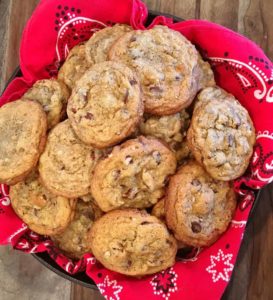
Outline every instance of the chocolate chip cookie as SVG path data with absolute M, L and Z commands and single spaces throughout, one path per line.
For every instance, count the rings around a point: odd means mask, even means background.
M 68 226 L 63 233 L 56 235 L 51 237 L 56 246 L 63 251 L 67 255 L 72 258 L 80 259 L 84 254 L 91 251 L 90 245 L 87 241 L 87 234 L 93 224 L 95 220 L 102 216 L 102 212 L 94 202 L 85 202 L 78 198 L 75 211 L 75 215 L 72 221 Z
M 42 235 L 50 235 L 59 233 L 64 231 L 64 230 L 72 219 L 74 215 L 74 211 L 76 202 L 74 199 L 70 199 L 60 196 L 56 196 L 51 193 L 40 184 L 38 180 L 38 172 L 33 172 L 27 177 L 25 181 L 18 183 L 10 188 L 10 197 L 12 206 L 18 216 L 28 225 L 30 229 Z
M 133 132 L 140 121 L 143 111 L 143 106 L 140 88 L 138 80 L 134 73 L 124 65 L 116 62 L 104 62 L 93 66 L 77 83 L 73 91 L 68 104 L 67 112 L 73 128 L 80 139 L 87 144 L 99 148 L 105 148 L 116 144 L 128 136 Z
M 126 64 L 136 72 L 140 80 L 143 92 L 145 108 L 145 112 L 157 115 L 167 115 L 175 113 L 190 105 L 198 90 L 199 68 L 197 68 L 198 54 L 194 46 L 181 34 L 164 26 L 155 26 L 153 29 L 143 31 L 139 30 L 127 33 L 123 36 L 114 44 L 109 53 L 109 59 L 113 61 L 120 61 Z
M 180 111 L 182 112 L 171 115 L 165 116 L 144 115 L 144 119 L 142 121 L 140 125 L 140 133 L 146 136 L 153 136 L 162 140 L 169 144 L 172 149 L 175 152 L 177 160 L 180 164 L 181 161 L 189 156 L 189 150 L 185 140 L 186 132 L 188 128 L 190 123 L 189 114 L 184 110 Z
M 36 165 L 40 155 L 44 148 L 46 138 L 47 124 L 46 115 L 41 105 L 37 102 L 26 100 L 18 100 L 7 104 L 6 104 L 0 108 L 0 182 L 11 185 L 23 180 L 31 171 Z
M 91 65 L 86 59 L 85 52 L 85 44 L 79 44 L 72 49 L 68 55 L 58 74 L 58 79 L 63 82 L 72 90 L 75 85 L 76 81 L 82 77 L 82 76 L 88 69 Z
M 176 241 L 168 231 L 165 225 L 155 217 L 150 215 L 144 211 L 128 209 L 124 210 L 117 210 L 106 214 L 94 223 L 91 229 L 89 238 L 93 253 L 98 260 L 107 268 L 113 271 L 132 276 L 142 276 L 155 273 L 170 267 L 174 264 L 177 247 Z
M 189 161 L 187 164 L 183 165 L 175 175 L 171 177 L 165 201 L 165 208 L 167 225 L 174 233 L 176 239 L 183 242 L 188 245 L 196 247 L 208 246 L 215 242 L 227 228 L 231 220 L 236 207 L 236 196 L 234 191 L 230 182 L 219 181 L 214 179 L 195 161 Z
M 232 95 L 217 87 L 211 87 L 203 90 L 198 96 L 198 101 L 194 110 L 193 115 L 187 137 L 189 147 L 197 161 L 203 165 L 207 171 L 213 178 L 226 181 L 235 179 L 242 175 L 247 168 L 253 151 L 253 147 L 255 140 L 255 130 L 253 124 L 247 111 Z
M 90 182 L 93 168 L 101 155 L 100 151 L 84 144 L 78 139 L 71 127 L 68 119 L 53 128 L 48 137 L 47 145 L 43 154 L 41 155 L 39 163 L 39 171 L 43 185 L 54 194 L 70 198 L 80 197 L 88 194 L 90 190 Z
M 107 27 L 101 30 L 96 32 L 89 40 L 86 44 L 86 58 L 89 63 L 93 65 L 94 64 L 103 62 L 107 60 L 107 56 L 110 49 L 115 41 L 117 40 L 123 35 L 128 32 L 132 31 L 132 28 L 130 26 L 123 24 L 117 24 L 112 27 Z
M 40 80 L 35 83 L 31 89 L 30 89 L 24 94 L 23 99 L 27 99 L 39 102 L 42 106 L 47 115 L 48 129 L 49 129 L 56 125 L 61 120 L 65 113 L 66 108 L 66 104 L 69 96 L 69 92 L 65 84 L 54 79 L 47 79 L 43 80 Z
M 165 193 L 164 188 L 168 180 L 168 176 L 174 173 L 176 168 L 176 161 L 174 153 L 157 139 L 140 136 L 136 139 L 129 140 L 119 146 L 114 147 L 112 153 L 105 159 L 100 161 L 95 168 L 91 183 L 91 188 L 92 194 L 100 208 L 106 212 L 118 208 L 144 208 L 153 206 Z

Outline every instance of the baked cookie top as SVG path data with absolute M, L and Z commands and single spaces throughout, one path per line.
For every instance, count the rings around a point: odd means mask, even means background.
M 32 172 L 26 179 L 25 181 L 18 183 L 10 188 L 10 197 L 12 206 L 18 216 L 28 225 L 30 229 L 42 235 L 51 235 L 63 232 L 73 218 L 75 205 L 76 203 L 74 199 L 70 199 L 60 196 L 56 196 L 51 193 L 40 184 L 38 179 L 38 175 L 36 172 Z
M 86 58 L 89 63 L 92 64 L 100 63 L 106 61 L 108 53 L 114 42 L 126 33 L 131 31 L 133 29 L 129 26 L 124 24 L 117 24 L 112 27 L 107 27 L 94 33 L 93 35 L 86 44 Z
M 205 62 L 199 53 L 198 52 L 198 57 L 197 68 L 196 72 L 199 73 L 198 82 L 198 90 L 201 90 L 207 87 L 212 87 L 216 85 L 214 77 L 214 74 L 209 63 L 206 60 Z
M 80 44 L 76 46 L 69 52 L 69 53 L 64 63 L 59 71 L 58 75 L 58 79 L 62 81 L 72 90 L 75 85 L 76 81 L 81 78 L 81 77 L 87 70 L 91 65 L 90 64 L 86 59 L 85 52 L 85 44 Z
M 90 233 L 90 242 L 94 256 L 108 269 L 127 275 L 134 276 L 142 276 L 155 273 L 165 269 L 173 265 L 175 261 L 175 257 L 177 250 L 177 245 L 175 239 L 168 231 L 165 225 L 155 217 L 150 215 L 144 211 L 128 209 L 126 210 L 118 210 L 108 213 L 95 222 L 92 227 Z
M 139 30 L 127 33 L 123 36 L 114 44 L 109 53 L 109 59 L 113 61 L 120 61 L 124 63 L 134 70 L 140 78 L 140 82 L 142 87 L 145 107 L 145 112 L 157 115 L 166 115 L 175 113 L 190 105 L 197 92 L 198 86 L 197 82 L 199 74 L 198 72 L 193 72 L 197 65 L 198 56 L 195 47 L 181 34 L 164 26 L 155 26 L 153 29 L 143 31 Z
M 255 140 L 255 130 L 253 124 L 247 111 L 232 95 L 217 87 L 203 89 L 203 91 L 198 95 L 198 101 L 194 111 L 190 127 L 187 134 L 188 144 L 196 160 L 203 164 L 208 173 L 215 179 L 228 181 L 237 178 L 243 174 L 247 168 L 253 151 L 253 147 Z
M 42 106 L 47 115 L 48 129 L 49 129 L 56 125 L 61 120 L 65 113 L 66 104 L 69 96 L 69 92 L 65 84 L 54 79 L 46 79 L 44 80 L 40 80 L 35 83 L 32 88 L 31 88 L 24 94 L 23 99 L 27 99 L 39 102 Z
M 0 183 L 14 184 L 24 179 L 35 166 L 44 147 L 46 136 L 47 126 L 46 115 L 41 106 L 38 102 L 27 100 L 19 100 L 5 104 L 0 109 Z
M 95 220 L 102 216 L 103 213 L 93 201 L 87 203 L 78 198 L 76 206 L 75 215 L 72 221 L 68 226 L 63 233 L 56 235 L 51 237 L 53 241 L 57 247 L 64 251 L 65 254 L 73 258 L 79 259 L 86 253 L 91 251 L 90 245 L 87 241 L 87 235 Z
M 129 140 L 119 146 L 114 147 L 112 153 L 105 159 L 100 161 L 95 168 L 91 183 L 91 188 L 92 194 L 100 208 L 106 212 L 118 208 L 124 208 L 128 207 L 135 208 L 145 208 L 154 205 L 164 194 L 164 188 L 168 180 L 168 176 L 174 173 L 176 168 L 176 161 L 174 153 L 157 139 L 151 138 L 146 138 L 141 136 L 136 139 Z
M 183 165 L 175 175 L 171 177 L 167 192 L 165 199 L 165 205 L 166 219 L 168 226 L 174 233 L 176 239 L 181 241 L 188 245 L 196 247 L 208 246 L 215 242 L 219 237 L 227 228 L 231 220 L 236 207 L 236 196 L 234 191 L 230 182 L 219 181 L 214 179 L 195 161 L 189 161 L 187 164 Z
M 49 134 L 47 144 L 44 153 L 41 155 L 39 163 L 39 170 L 42 182 L 46 188 L 56 195 L 72 198 L 83 196 L 89 193 L 90 189 L 90 182 L 93 169 L 101 155 L 100 151 L 86 145 L 79 140 L 72 129 L 69 120 L 67 120 L 55 126 Z
M 112 62 L 104 62 L 93 66 L 78 82 L 69 100 L 67 112 L 73 128 L 80 139 L 85 143 L 93 146 L 97 148 L 103 148 L 114 145 L 131 134 L 135 129 L 138 124 L 143 113 L 143 106 L 140 88 L 138 80 L 133 72 L 123 64 Z

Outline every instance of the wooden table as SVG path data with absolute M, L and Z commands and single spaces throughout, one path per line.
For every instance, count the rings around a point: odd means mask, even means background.
M 222 299 L 257 299 L 268 300 L 273 299 L 273 235 L 271 231 L 273 227 L 273 184 L 264 189 L 256 211 L 248 226 L 231 281 Z M 272 60 L 273 58 L 273 0 L 267 0 L 145 0 L 149 8 L 155 10 L 176 15 L 185 19 L 197 18 L 210 20 L 226 26 L 247 36 L 258 43 Z M 47 280 L 31 286 L 31 282 L 37 282 L 37 273 L 49 272 L 35 262 L 30 263 L 31 258 L 26 259 L 23 254 L 15 254 L 7 249 L 1 249 L 1 257 L 5 257 L 6 261 L 13 261 L 13 267 L 27 277 L 26 284 L 21 287 L 21 291 L 8 290 L 5 282 L 0 280 L 0 299 L 10 300 L 15 299 L 15 295 L 19 295 L 21 299 L 34 299 L 31 290 L 36 292 L 37 298 L 44 299 L 98 300 L 103 299 L 98 292 L 73 284 L 69 287 L 70 283 L 52 275 L 52 279 L 48 279 L 49 273 L 47 273 Z M 39 1 L 35 0 L 0 0 L 0 72 L 1 76 L 0 83 L 0 92 L 18 63 L 18 51 L 22 30 L 26 21 Z M 58 283 L 66 292 L 52 289 Z M 5 277 L 7 272 L 5 268 L 0 268 L 0 275 Z M 13 276 L 14 280 L 22 281 L 22 277 Z M 38 284 L 44 287 L 37 290 Z M 46 297 L 48 289 L 51 293 Z

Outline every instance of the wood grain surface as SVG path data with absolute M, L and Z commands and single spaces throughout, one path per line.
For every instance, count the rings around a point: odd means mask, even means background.
M 273 227 L 273 184 L 261 191 L 261 198 L 247 228 L 230 284 L 223 295 L 223 299 L 235 300 L 256 299 L 269 300 L 273 299 L 273 235 L 271 231 Z M 172 14 L 186 19 L 195 18 L 207 19 L 226 26 L 247 36 L 259 44 L 270 58 L 273 59 L 273 0 L 145 0 L 150 9 Z M 2 247 L 0 253 L 0 299 L 10 300 L 19 298 L 23 300 L 33 299 L 96 300 L 104 299 L 99 293 L 74 284 L 70 283 L 54 274 L 40 265 L 31 257 L 26 258 L 24 254 Z M 23 27 L 39 0 L 0 0 L 0 91 L 2 91 L 6 82 L 19 62 L 18 50 Z M 5 279 L 9 276 L 15 283 L 9 286 Z M 8 266 L 12 266 L 12 270 Z

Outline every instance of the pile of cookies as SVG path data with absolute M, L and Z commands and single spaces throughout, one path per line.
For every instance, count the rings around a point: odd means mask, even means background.
M 209 64 L 203 60 L 194 46 L 180 33 L 159 25 L 146 31 L 134 30 L 128 25 L 117 25 L 96 32 L 89 41 L 73 48 L 60 70 L 57 79 L 40 80 L 19 100 L 9 103 L 0 108 L 0 182 L 9 184 L 12 205 L 16 213 L 31 229 L 40 234 L 50 236 L 55 245 L 71 258 L 78 259 L 90 251 L 108 269 L 131 276 L 141 276 L 164 270 L 174 264 L 178 248 L 210 246 L 227 229 L 236 207 L 236 198 L 231 182 L 244 173 L 249 163 L 255 139 L 255 131 L 248 113 L 233 96 L 215 85 L 214 76 Z

